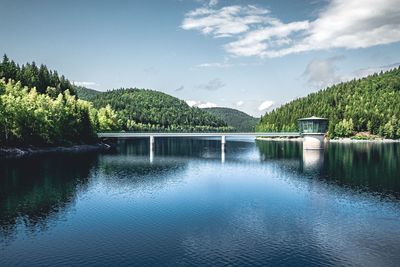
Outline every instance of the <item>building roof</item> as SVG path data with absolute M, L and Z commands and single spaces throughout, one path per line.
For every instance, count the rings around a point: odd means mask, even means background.
M 323 118 L 314 116 L 311 117 L 298 119 L 299 121 L 310 120 L 329 120 L 327 118 Z

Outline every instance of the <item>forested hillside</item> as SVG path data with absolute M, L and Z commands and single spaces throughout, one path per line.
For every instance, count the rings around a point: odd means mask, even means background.
M 35 62 L 23 64 L 21 66 L 8 58 L 5 54 L 1 63 L 0 64 L 0 78 L 4 78 L 7 83 L 9 79 L 20 82 L 22 86 L 26 86 L 30 88 L 35 87 L 38 93 L 47 93 L 53 96 L 57 96 L 59 93 L 63 93 L 65 90 L 69 90 L 71 95 L 75 95 L 75 90 L 72 85 L 63 75 L 59 76 L 57 72 L 58 71 L 48 70 L 47 66 L 42 64 L 38 67 Z
M 261 118 L 260 122 L 257 126 L 257 131 L 297 131 L 297 119 L 304 117 L 316 116 L 329 118 L 329 137 L 344 137 L 353 135 L 356 132 L 367 132 L 389 138 L 400 138 L 400 67 L 387 72 L 373 75 L 358 80 L 354 80 L 338 84 L 296 100 L 290 102 L 266 114 Z
M 225 122 L 198 108 L 191 108 L 183 101 L 163 93 L 149 90 L 129 89 L 116 90 L 103 93 L 82 87 L 73 86 L 64 76 L 59 76 L 57 71 L 50 70 L 44 65 L 37 66 L 34 62 L 25 64 L 20 66 L 5 55 L 0 65 L 0 147 L 27 146 L 47 146 L 91 143 L 97 141 L 96 132 L 103 131 L 119 131 L 123 130 L 140 131 L 144 130 L 171 131 L 213 131 L 232 130 Z M 94 102 L 95 108 L 91 102 L 82 100 L 83 98 Z M 79 100 L 75 94 L 79 94 Z
M 4 78 L 0 80 L 0 147 L 23 146 L 45 146 L 79 144 L 85 144 L 97 141 L 96 132 L 100 131 L 114 129 L 118 127 L 118 119 L 113 111 L 108 107 L 97 110 L 93 108 L 91 103 L 78 99 L 70 94 L 69 89 L 55 97 L 50 96 L 52 95 L 38 93 L 36 89 L 22 86 L 20 82 L 11 82 L 5 83 Z
M 231 130 L 224 121 L 198 108 L 188 106 L 185 102 L 167 94 L 153 90 L 139 89 L 122 89 L 114 90 L 98 94 L 90 98 L 95 107 L 100 108 L 109 105 L 116 111 L 121 121 L 122 129 L 132 131 L 147 131 L 151 130 L 164 131 L 208 131 Z
M 226 122 L 229 126 L 233 127 L 237 131 L 246 132 L 250 132 L 255 131 L 255 127 L 260 119 L 251 116 L 241 111 L 235 109 L 220 107 L 217 107 L 213 108 L 206 108 L 202 110 L 205 110 L 216 117 Z
M 80 99 L 84 100 L 89 101 L 94 97 L 99 94 L 101 94 L 101 92 L 93 89 L 85 88 L 87 87 L 78 86 L 74 86 L 74 88 L 79 99 Z
M 115 112 L 108 105 L 96 110 L 90 102 L 76 99 L 74 86 L 63 76 L 59 76 L 56 71 L 50 70 L 44 65 L 37 67 L 35 63 L 29 63 L 20 66 L 5 55 L 0 65 L 0 147 L 29 146 L 47 146 L 81 144 L 93 143 L 97 140 L 96 131 L 120 130 L 120 122 Z

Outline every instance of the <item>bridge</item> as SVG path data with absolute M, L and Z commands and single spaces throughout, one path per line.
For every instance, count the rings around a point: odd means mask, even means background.
M 177 133 L 169 132 L 104 132 L 102 133 L 98 133 L 98 138 L 124 138 L 122 139 L 131 138 L 150 138 L 150 144 L 153 145 L 155 137 L 221 137 L 221 143 L 223 146 L 226 142 L 226 136 L 255 137 L 301 137 L 300 133 L 294 132 L 275 132 L 277 133 L 269 132 L 209 132 L 211 133 L 205 132 L 200 133 L 198 132 L 175 132 Z
M 105 132 L 101 133 L 97 133 L 99 138 L 119 138 L 123 139 L 132 138 L 149 138 L 150 142 L 150 162 L 153 162 L 154 154 L 154 149 L 155 137 L 174 137 L 172 138 L 181 137 L 221 137 L 221 161 L 224 162 L 225 160 L 225 151 L 226 137 L 278 137 L 276 138 L 282 137 L 293 138 L 302 136 L 300 133 L 292 132 L 275 132 L 277 133 L 269 132 L 271 133 L 263 132 L 212 132 L 208 133 L 190 132 L 175 132 L 177 133 L 169 132 Z

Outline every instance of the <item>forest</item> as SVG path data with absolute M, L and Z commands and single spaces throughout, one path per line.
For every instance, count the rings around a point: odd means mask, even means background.
M 99 109 L 95 109 L 90 102 L 80 100 L 70 94 L 69 90 L 59 93 L 57 98 L 45 93 L 41 94 L 34 88 L 23 87 L 21 83 L 10 80 L 7 84 L 4 78 L 0 80 L 0 146 L 4 147 L 19 146 L 42 146 L 84 144 L 94 143 L 97 139 L 96 132 L 116 128 L 118 124 L 118 119 L 114 111 L 108 106 Z
M 259 119 L 251 116 L 241 111 L 234 109 L 230 108 L 218 107 L 208 108 L 202 109 L 219 118 L 227 123 L 227 125 L 233 127 L 235 131 L 242 132 L 254 132 Z
M 361 132 L 367 132 L 373 135 L 378 135 L 387 138 L 396 139 L 400 137 L 400 67 L 386 72 L 371 75 L 367 77 L 337 84 L 302 98 L 294 100 L 262 116 L 260 123 L 256 126 L 257 131 L 298 131 L 297 119 L 304 117 L 315 116 L 329 118 L 329 123 L 328 134 L 330 138 L 343 137 L 349 137 Z
M 43 64 L 38 67 L 35 62 L 19 65 L 5 55 L 0 65 L 0 147 L 33 146 L 52 146 L 95 143 L 97 139 L 96 132 L 113 131 L 225 131 L 233 130 L 225 122 L 200 109 L 190 107 L 183 101 L 163 93 L 151 90 L 135 89 L 126 89 L 114 90 L 103 93 L 82 87 L 75 86 L 67 79 L 56 71 L 50 70 Z
M 100 108 L 109 105 L 117 114 L 120 121 L 120 128 L 127 131 L 190 131 L 194 132 L 225 131 L 231 131 L 234 129 L 228 126 L 224 121 L 201 109 L 196 107 L 191 107 L 184 101 L 164 93 L 152 90 L 132 88 L 126 89 L 122 88 L 98 94 L 92 94 L 87 100 L 91 101 L 96 108 Z
M 45 93 L 53 95 L 51 96 L 56 96 L 60 93 L 62 93 L 67 90 L 69 90 L 71 95 L 75 95 L 76 93 L 74 88 L 70 81 L 66 79 L 63 75 L 59 76 L 57 71 L 49 70 L 46 66 L 42 64 L 38 67 L 35 62 L 23 64 L 21 66 L 8 58 L 5 54 L 1 63 L 0 64 L 0 78 L 4 78 L 6 82 L 10 79 L 20 82 L 22 86 L 26 86 L 29 88 L 35 87 L 38 93 Z M 47 89 L 50 87 L 52 89 Z

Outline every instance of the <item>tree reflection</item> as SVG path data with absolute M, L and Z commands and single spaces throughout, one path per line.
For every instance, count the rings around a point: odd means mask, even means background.
M 261 160 L 266 161 L 279 160 L 281 166 L 312 177 L 326 183 L 334 183 L 343 187 L 350 187 L 354 189 L 378 193 L 386 197 L 393 197 L 400 198 L 400 144 L 396 143 L 353 143 L 349 144 L 339 143 L 329 143 L 324 151 L 312 151 L 302 150 L 301 143 L 292 142 L 258 141 L 257 146 L 259 150 Z
M 63 212 L 76 197 L 79 188 L 86 187 L 90 171 L 96 161 L 97 155 L 84 154 L 86 155 L 54 156 L 48 158 L 38 157 L 26 159 L 8 160 L 0 161 L 0 234 L 7 236 L 13 233 L 17 221 L 21 219 L 28 229 L 34 230 L 37 227 L 46 227 L 47 220 L 49 216 L 58 215 Z

